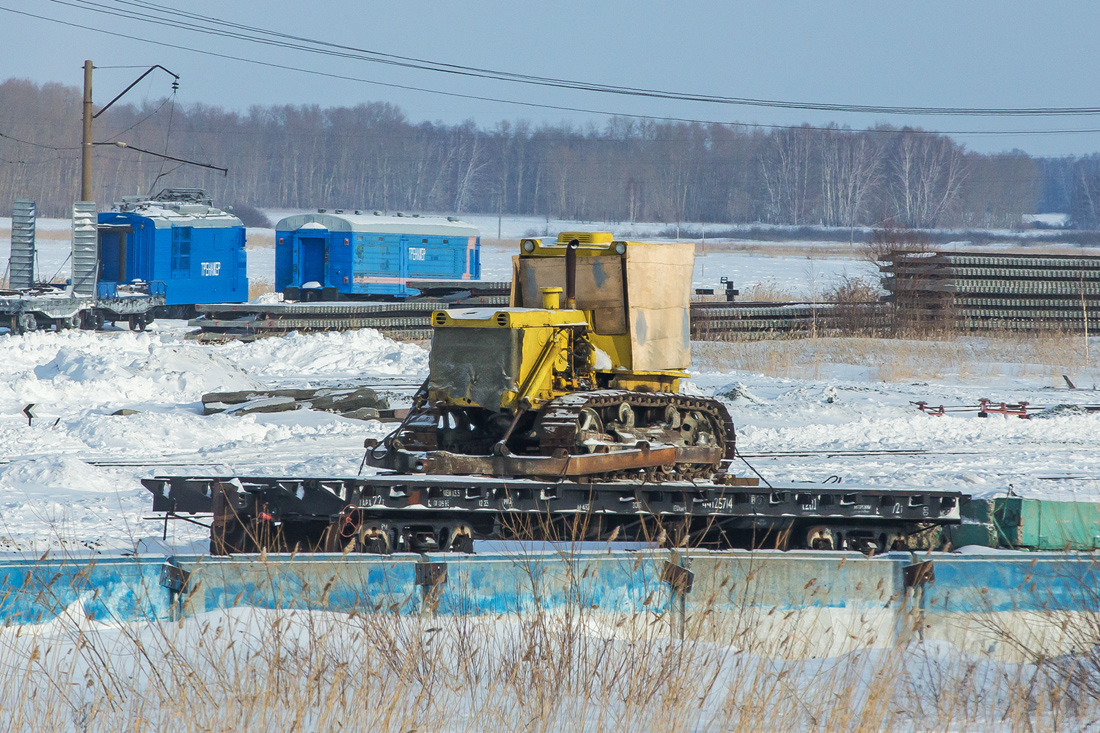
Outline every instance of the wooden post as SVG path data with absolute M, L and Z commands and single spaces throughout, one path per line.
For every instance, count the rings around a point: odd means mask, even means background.
M 83 119 L 81 171 L 81 184 L 80 201 L 93 201 L 92 188 L 92 150 L 93 146 L 92 133 L 93 108 L 92 97 L 92 79 L 93 65 L 91 60 L 84 60 Z

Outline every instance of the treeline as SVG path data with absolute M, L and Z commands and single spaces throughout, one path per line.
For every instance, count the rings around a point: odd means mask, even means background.
M 1033 158 L 1019 151 L 992 156 L 969 152 L 948 137 L 907 128 L 882 127 L 857 132 L 837 127 L 766 130 L 741 126 L 612 119 L 602 127 L 502 122 L 491 128 L 410 122 L 398 108 L 385 102 L 324 109 L 314 106 L 257 106 L 242 114 L 200 104 L 183 107 L 161 100 L 139 106 L 116 104 L 96 122 L 96 142 L 115 142 L 230 169 L 228 175 L 105 144 L 95 146 L 95 199 L 102 204 L 169 186 L 203 186 L 221 203 L 290 208 L 332 207 L 413 211 L 502 213 L 582 220 L 793 224 L 848 227 L 888 222 L 911 227 L 1019 227 L 1023 216 L 1041 211 L 1069 213 L 1076 227 L 1100 226 L 1100 157 Z M 35 198 L 42 214 L 65 215 L 78 192 L 81 97 L 76 88 L 11 80 L 0 85 L 0 211 L 14 198 Z

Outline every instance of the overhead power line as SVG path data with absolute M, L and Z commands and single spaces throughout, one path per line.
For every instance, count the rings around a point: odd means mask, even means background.
M 846 131 L 833 126 L 790 125 L 736 122 L 682 116 L 641 114 L 574 106 L 559 105 L 448 91 L 329 72 L 272 62 L 162 41 L 45 16 L 0 5 L 0 10 L 11 13 L 81 30 L 211 57 L 264 67 L 333 79 L 443 96 L 531 108 L 651 121 L 730 126 L 754 129 L 797 129 Z M 985 136 L 1014 136 L 1088 134 L 1100 133 L 1100 128 L 1070 129 L 974 130 L 933 130 L 906 128 L 908 133 L 928 135 Z M 859 132 L 897 134 L 898 128 L 865 128 Z
M 165 105 L 174 100 L 175 93 L 174 91 L 171 97 L 165 97 L 157 108 L 142 118 L 132 124 L 124 130 L 108 138 L 108 141 L 112 141 L 124 134 L 132 130 L 157 114 L 161 111 Z M 96 67 L 99 68 L 106 68 L 104 67 Z
M 1 133 L 0 134 L 0 138 L 11 140 L 15 142 L 32 146 L 56 151 L 71 150 L 79 150 L 79 146 L 56 146 L 29 141 L 17 138 L 13 136 Z
M 1100 115 L 1100 107 L 1035 107 L 1001 108 L 925 106 L 900 106 L 812 102 L 744 97 L 664 90 L 533 75 L 443 62 L 365 49 L 233 22 L 212 16 L 196 14 L 156 4 L 147 0 L 113 0 L 113 6 L 91 0 L 48 0 L 56 4 L 141 22 L 207 35 L 224 37 L 305 52 L 445 74 L 465 76 L 515 83 L 615 95 L 654 98 L 685 102 L 797 110 L 888 115 L 983 116 L 1003 117 Z M 114 6 L 129 8 L 122 11 Z

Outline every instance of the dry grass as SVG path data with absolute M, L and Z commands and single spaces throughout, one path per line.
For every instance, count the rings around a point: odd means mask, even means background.
M 1047 380 L 1052 386 L 1062 384 L 1062 374 L 1078 374 L 1085 370 L 1086 357 L 1083 337 L 1074 335 L 1006 333 L 982 336 L 956 336 L 890 339 L 866 337 L 784 338 L 737 342 L 696 342 L 692 344 L 694 367 L 702 371 L 747 371 L 780 378 L 824 378 L 829 370 L 839 366 L 866 367 L 868 381 L 893 382 L 943 378 L 978 379 L 1004 376 Z M 1094 344 L 1091 351 L 1100 354 Z
M 263 248 L 273 248 L 275 245 L 275 235 L 273 230 L 258 230 L 252 229 L 247 231 L 246 236 L 246 250 L 251 250 Z
M 363 599 L 363 611 L 349 614 L 315 610 L 241 609 L 204 613 L 182 622 L 94 624 L 75 609 L 44 625 L 0 629 L 0 718 L 7 730 L 201 730 L 564 731 L 589 730 L 688 731 L 874 731 L 891 729 L 990 730 L 1081 729 L 1100 715 L 1098 698 L 1083 694 L 1080 670 L 1096 668 L 1098 629 L 1084 626 L 1074 644 L 1072 669 L 1034 657 L 1031 664 L 1012 665 L 963 654 L 956 649 L 912 641 L 922 621 L 916 613 L 899 625 L 876 623 L 874 610 L 841 621 L 821 607 L 796 613 L 755 604 L 752 590 L 739 589 L 744 605 L 722 606 L 703 599 L 680 625 L 674 603 L 646 600 L 644 612 L 597 608 L 576 576 L 563 587 L 570 599 L 548 612 L 539 602 L 523 611 L 469 616 L 422 612 L 403 615 Z M 815 660 L 821 629 L 845 643 L 848 650 L 828 650 Z M 525 594 L 552 591 L 531 575 Z
M 753 284 L 750 288 L 741 291 L 738 297 L 740 302 L 746 303 L 759 302 L 777 302 L 781 303 L 800 302 L 805 299 L 792 292 L 781 288 L 772 280 Z
M 265 279 L 249 279 L 249 286 L 248 297 L 249 301 L 253 301 L 258 297 L 264 294 L 274 292 L 273 282 Z

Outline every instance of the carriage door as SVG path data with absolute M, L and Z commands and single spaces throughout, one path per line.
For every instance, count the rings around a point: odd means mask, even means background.
M 325 273 L 327 258 L 327 237 L 299 237 L 299 285 L 305 287 L 308 283 L 315 282 L 321 287 L 325 286 Z
M 130 261 L 134 258 L 132 253 L 128 253 L 128 236 L 132 231 L 129 226 L 103 224 L 98 227 L 98 250 L 99 268 L 98 277 L 99 281 L 123 283 L 128 282 L 137 275 L 132 274 L 135 269 Z

